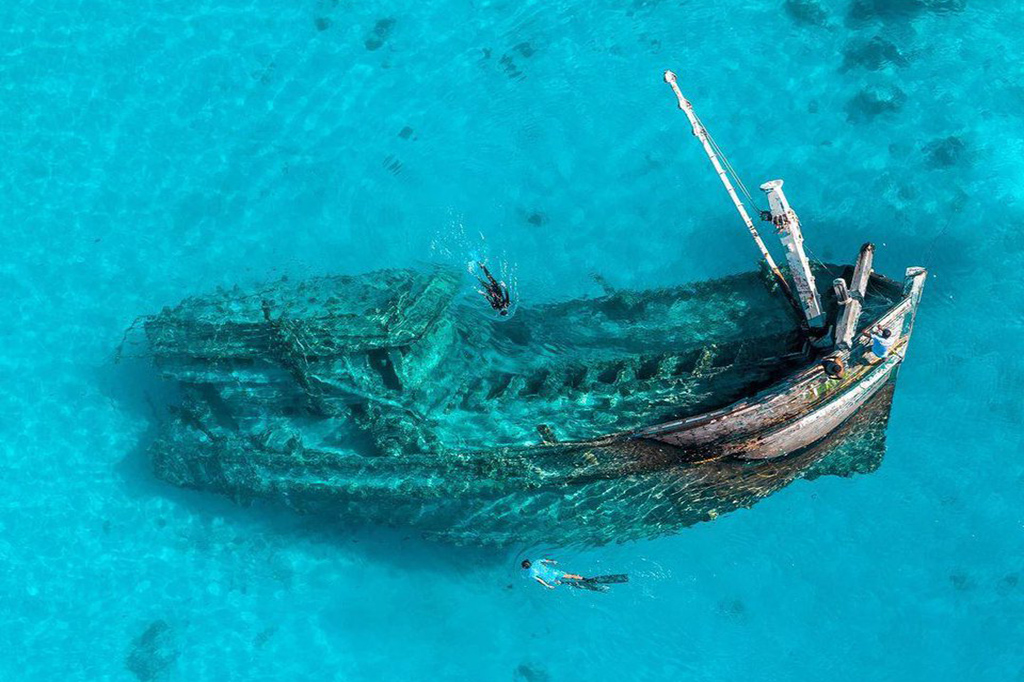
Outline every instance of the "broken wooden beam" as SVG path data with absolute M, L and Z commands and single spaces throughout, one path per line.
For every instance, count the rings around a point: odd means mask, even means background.
M 872 270 L 873 257 L 875 246 L 869 242 L 861 247 L 851 280 L 847 291 L 846 300 L 840 300 L 841 310 L 835 330 L 835 339 L 836 347 L 843 351 L 848 351 L 851 347 L 861 312 L 863 301 L 867 286 Z

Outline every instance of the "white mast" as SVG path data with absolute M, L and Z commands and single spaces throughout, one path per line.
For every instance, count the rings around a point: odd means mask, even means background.
M 825 320 L 813 274 L 803 246 L 803 239 L 798 217 L 790 206 L 782 188 L 783 180 L 774 180 L 761 185 L 760 189 L 766 193 L 769 203 L 772 223 L 776 226 L 781 241 L 787 251 L 787 261 L 790 267 L 790 273 L 794 281 L 798 301 L 811 329 L 824 327 Z
M 792 293 L 789 286 L 760 237 L 749 215 L 744 207 L 718 157 L 705 128 L 693 110 L 692 104 L 685 98 L 678 87 L 676 74 L 670 71 L 666 71 L 663 78 L 672 88 L 678 100 L 679 107 L 687 116 L 693 128 L 693 134 L 700 140 L 707 155 L 746 226 L 770 269 L 774 274 L 787 295 L 792 299 Z

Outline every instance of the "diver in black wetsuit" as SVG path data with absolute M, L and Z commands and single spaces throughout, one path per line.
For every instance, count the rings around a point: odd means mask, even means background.
M 479 266 L 482 270 L 487 280 L 477 278 L 483 288 L 480 292 L 485 298 L 494 310 L 498 311 L 501 316 L 507 316 L 511 304 L 509 291 L 507 285 L 503 282 L 499 282 L 493 277 L 484 264 L 478 262 Z

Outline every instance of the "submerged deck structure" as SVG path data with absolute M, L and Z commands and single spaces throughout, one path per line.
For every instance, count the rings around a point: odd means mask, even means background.
M 241 500 L 266 499 L 298 509 L 335 514 L 349 522 L 382 523 L 414 528 L 428 535 L 471 543 L 556 542 L 597 544 L 659 535 L 757 501 L 799 477 L 872 471 L 880 461 L 896 372 L 906 353 L 925 277 L 924 269 L 910 268 L 901 282 L 873 273 L 873 248 L 866 244 L 853 267 L 809 263 L 799 222 L 777 180 L 762 185 L 770 208 L 756 213 L 775 229 L 786 251 L 786 267 L 776 265 L 730 180 L 731 168 L 668 72 L 665 76 L 766 262 L 769 280 L 757 272 L 659 290 L 606 292 L 600 297 L 519 307 L 514 317 L 487 318 L 458 271 L 437 267 L 276 282 L 254 290 L 237 289 L 189 299 L 144 321 L 149 353 L 161 374 L 181 387 L 182 400 L 150 448 L 158 476 L 178 485 L 217 491 Z M 875 356 L 870 330 L 890 329 L 889 352 Z

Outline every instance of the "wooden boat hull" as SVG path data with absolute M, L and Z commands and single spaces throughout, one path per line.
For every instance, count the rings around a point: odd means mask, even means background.
M 828 435 L 853 414 L 895 376 L 906 354 L 927 272 L 922 268 L 909 268 L 904 283 L 904 297 L 876 323 L 893 331 L 897 339 L 886 359 L 876 359 L 870 353 L 870 338 L 865 328 L 851 349 L 841 354 L 840 358 L 847 369 L 843 378 L 830 377 L 819 362 L 797 371 L 794 375 L 748 399 L 740 400 L 720 410 L 640 430 L 633 436 L 652 439 L 682 448 L 710 449 L 721 455 L 752 459 L 769 459 L 783 456 L 810 445 Z
M 240 442 L 222 434 L 204 442 L 195 438 L 180 421 L 171 421 L 151 449 L 158 476 L 177 485 L 220 492 L 245 505 L 258 500 L 335 521 L 343 528 L 364 524 L 403 528 L 427 538 L 472 545 L 598 545 L 662 536 L 754 505 L 796 481 L 827 476 L 849 476 L 874 472 L 882 462 L 894 383 L 889 380 L 840 426 L 813 445 L 774 459 L 748 460 L 726 456 L 693 459 L 693 453 L 653 439 L 637 438 L 594 443 L 549 444 L 496 452 L 440 456 L 372 457 L 339 457 L 337 453 Z
M 243 294 L 188 304 L 146 322 L 153 356 L 164 375 L 177 383 L 183 399 L 149 448 L 157 476 L 178 486 L 219 492 L 241 502 L 261 500 L 354 523 L 402 526 L 435 538 L 470 544 L 559 543 L 604 544 L 664 534 L 751 505 L 800 478 L 869 472 L 880 464 L 895 375 L 906 350 L 925 275 L 915 270 L 904 285 L 879 277 L 875 301 L 885 300 L 865 318 L 899 330 L 899 339 L 886 361 L 867 364 L 863 340 L 846 354 L 848 372 L 841 381 L 829 378 L 800 353 L 765 375 L 773 378 L 708 408 L 675 413 L 676 420 L 593 438 L 568 438 L 438 449 L 417 431 L 390 450 L 343 427 L 352 422 L 364 432 L 388 439 L 417 420 L 384 410 L 390 403 L 377 398 L 380 413 L 350 414 L 344 405 L 358 396 L 350 382 L 344 391 L 312 390 L 324 385 L 327 352 L 341 345 L 331 325 L 357 315 L 266 316 Z M 738 286 L 758 292 L 754 279 L 732 279 L 688 290 L 606 298 L 563 308 L 586 313 L 587 327 L 571 316 L 564 328 L 578 335 L 621 318 L 633 326 L 614 337 L 618 347 L 637 357 L 617 360 L 616 384 L 602 381 L 605 371 L 587 373 L 598 388 L 568 386 L 552 371 L 546 382 L 573 399 L 604 389 L 609 406 L 563 401 L 581 412 L 611 410 L 628 386 L 659 391 L 631 396 L 640 408 L 652 394 L 672 405 L 670 392 L 702 385 L 735 392 L 746 371 L 766 372 L 758 361 L 742 365 L 743 371 L 724 375 L 708 351 L 680 355 L 677 331 L 661 337 L 667 352 L 657 373 L 641 377 L 652 351 L 637 321 L 675 311 L 682 331 L 696 311 L 726 327 L 764 323 L 736 301 Z M 445 291 L 428 285 L 402 323 L 363 330 L 344 342 L 352 353 L 380 357 L 376 345 L 365 352 L 363 339 L 372 336 L 378 346 L 395 336 L 447 334 L 445 325 L 429 329 L 419 321 L 435 318 Z M 519 379 L 502 382 L 503 395 L 484 385 L 477 391 L 502 403 L 506 421 L 515 421 L 513 409 L 542 391 Z M 768 344 L 724 344 L 720 334 L 712 347 L 717 358 L 757 358 Z M 416 370 L 444 365 L 431 356 L 414 366 L 417 351 L 393 356 L 406 362 L 393 370 L 404 386 L 413 385 Z M 425 412 L 425 418 L 462 424 L 461 399 Z M 551 345 L 538 316 L 530 320 L 534 347 L 515 336 L 509 342 L 529 349 Z M 553 307 L 544 313 L 548 321 L 570 313 Z M 284 309 L 287 300 L 275 290 L 274 309 Z M 331 376 L 339 385 L 346 376 L 336 369 Z M 536 413 L 525 424 L 536 433 Z M 318 350 L 302 356 L 294 348 Z M 551 421 L 555 435 L 565 426 Z M 308 285 L 299 301 L 310 299 Z M 550 336 L 562 337 L 561 325 Z

